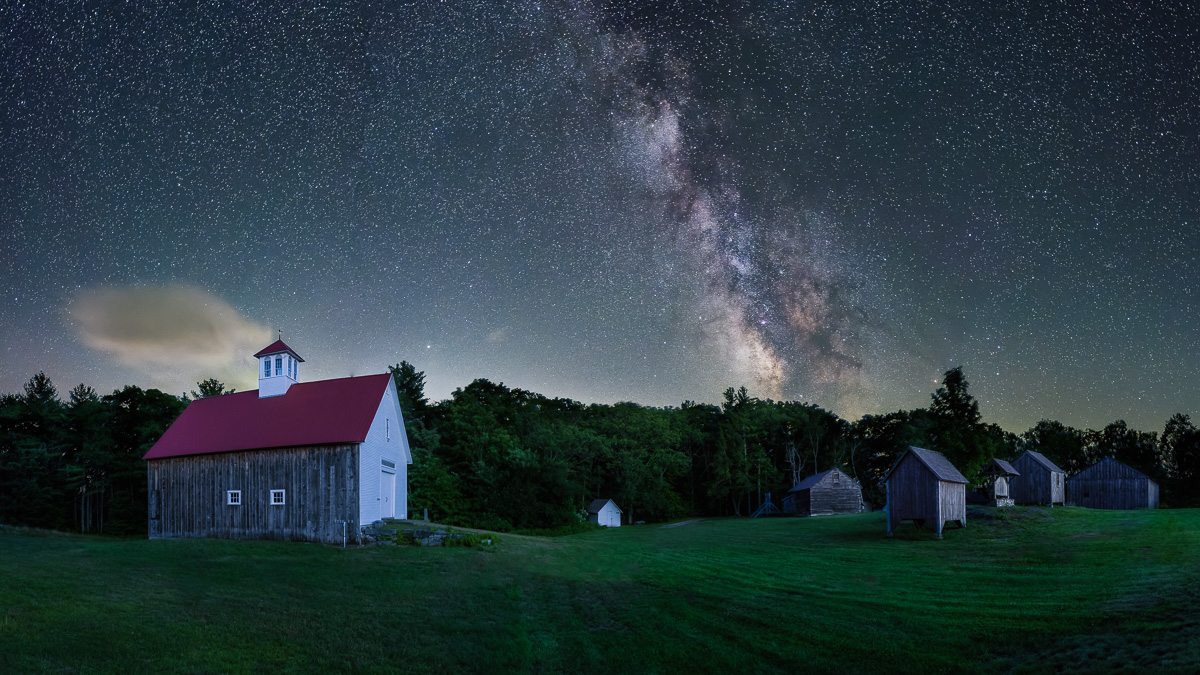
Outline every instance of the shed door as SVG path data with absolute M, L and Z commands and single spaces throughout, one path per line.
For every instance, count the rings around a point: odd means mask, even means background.
M 395 511 L 395 482 L 396 478 L 394 473 L 384 470 L 381 471 L 380 486 L 380 518 L 390 518 L 394 517 Z

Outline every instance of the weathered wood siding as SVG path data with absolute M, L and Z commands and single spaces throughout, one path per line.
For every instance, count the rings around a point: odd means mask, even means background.
M 1159 504 L 1159 486 L 1147 476 L 1109 457 L 1073 476 L 1067 481 L 1067 497 L 1070 502 L 1088 508 L 1121 510 L 1145 508 L 1157 508 Z
M 797 491 L 800 493 L 807 493 L 808 515 L 828 515 L 840 513 L 860 513 L 863 509 L 861 487 L 851 478 L 844 474 L 839 474 L 838 484 L 834 484 L 834 474 L 830 472 L 816 484 L 806 490 Z
M 945 522 L 954 520 L 964 527 L 966 520 L 966 493 L 964 484 L 941 481 L 912 454 L 908 453 L 890 474 L 887 484 L 888 510 L 888 532 L 894 531 L 903 520 L 913 520 L 920 526 L 930 525 L 940 536 Z
M 995 479 L 993 496 L 996 498 L 1006 498 L 1010 497 L 1010 490 L 1009 479 L 1003 476 L 997 476 Z
M 1028 454 L 1024 454 L 1013 463 L 1014 468 L 1021 474 L 1011 479 L 1010 495 L 1016 504 L 1029 505 L 1045 505 L 1062 504 L 1066 502 L 1065 487 L 1065 474 L 1049 470 Z
M 157 459 L 148 461 L 148 485 L 150 500 L 149 537 L 154 538 L 193 538 L 268 539 L 338 543 L 343 542 L 343 521 L 350 521 L 345 530 L 348 542 L 356 543 L 360 540 L 358 458 L 358 444 L 233 452 Z M 286 489 L 284 505 L 272 505 L 270 491 Z M 241 490 L 241 505 L 227 504 L 228 490 Z

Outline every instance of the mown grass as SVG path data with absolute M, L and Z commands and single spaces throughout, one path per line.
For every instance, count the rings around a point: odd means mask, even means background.
M 435 672 L 919 672 L 1193 672 L 1200 659 L 1200 510 L 1120 512 L 1018 508 L 1005 513 L 977 511 L 964 530 L 948 529 L 942 541 L 907 525 L 888 540 L 881 514 L 803 519 L 717 519 L 671 528 L 650 525 L 553 538 L 504 535 L 494 549 L 390 547 L 351 549 L 267 542 L 153 541 L 21 533 L 0 535 L 0 672 L 251 672 L 266 668 L 290 671 Z

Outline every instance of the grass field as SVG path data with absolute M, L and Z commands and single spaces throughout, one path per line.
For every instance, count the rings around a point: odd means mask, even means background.
M 881 513 L 805 519 L 714 519 L 677 527 L 639 526 L 557 538 L 503 536 L 496 549 L 385 547 L 354 549 L 267 542 L 129 540 L 0 530 L 0 672 L 261 672 L 265 670 L 393 672 L 962 672 L 1196 672 L 1200 652 L 1200 510 L 1121 512 L 1016 508 L 1004 513 L 975 511 L 965 530 L 948 529 L 940 542 L 907 524 L 889 540 Z

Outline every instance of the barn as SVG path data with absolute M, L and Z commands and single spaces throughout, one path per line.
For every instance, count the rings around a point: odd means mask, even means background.
M 1014 469 L 1020 473 L 1010 481 L 1010 495 L 1017 505 L 1061 505 L 1065 503 L 1065 472 L 1043 455 L 1035 451 L 1027 450 L 1012 463 Z
M 979 473 L 986 478 L 985 492 L 988 506 L 997 507 L 1014 506 L 1014 501 L 1010 495 L 1010 481 L 1014 478 L 1019 476 L 1019 472 L 1008 462 L 998 459 L 992 459 Z
M 1066 486 L 1067 500 L 1076 505 L 1089 508 L 1122 510 L 1146 508 L 1157 508 L 1159 504 L 1159 485 L 1144 474 L 1112 458 L 1105 458 L 1070 477 Z
M 588 522 L 597 524 L 608 527 L 619 527 L 622 512 L 611 499 L 595 499 L 590 504 L 588 508 Z
M 802 516 L 823 515 L 842 513 L 858 513 L 863 511 L 862 489 L 859 483 L 840 469 L 834 468 L 806 478 L 789 490 L 784 500 L 784 512 Z
M 304 361 L 280 339 L 256 355 L 260 389 L 193 400 L 144 457 L 148 465 L 149 538 L 191 538 L 270 539 L 332 543 L 360 542 L 362 527 L 384 517 L 407 518 L 407 470 L 411 457 L 395 383 L 390 373 L 300 383 L 299 368 Z
M 941 539 L 944 523 L 952 521 L 965 528 L 966 519 L 966 479 L 943 455 L 935 451 L 910 446 L 895 464 L 885 478 L 887 498 L 887 530 L 889 537 L 903 520 L 912 520 L 919 526 L 932 525 Z

